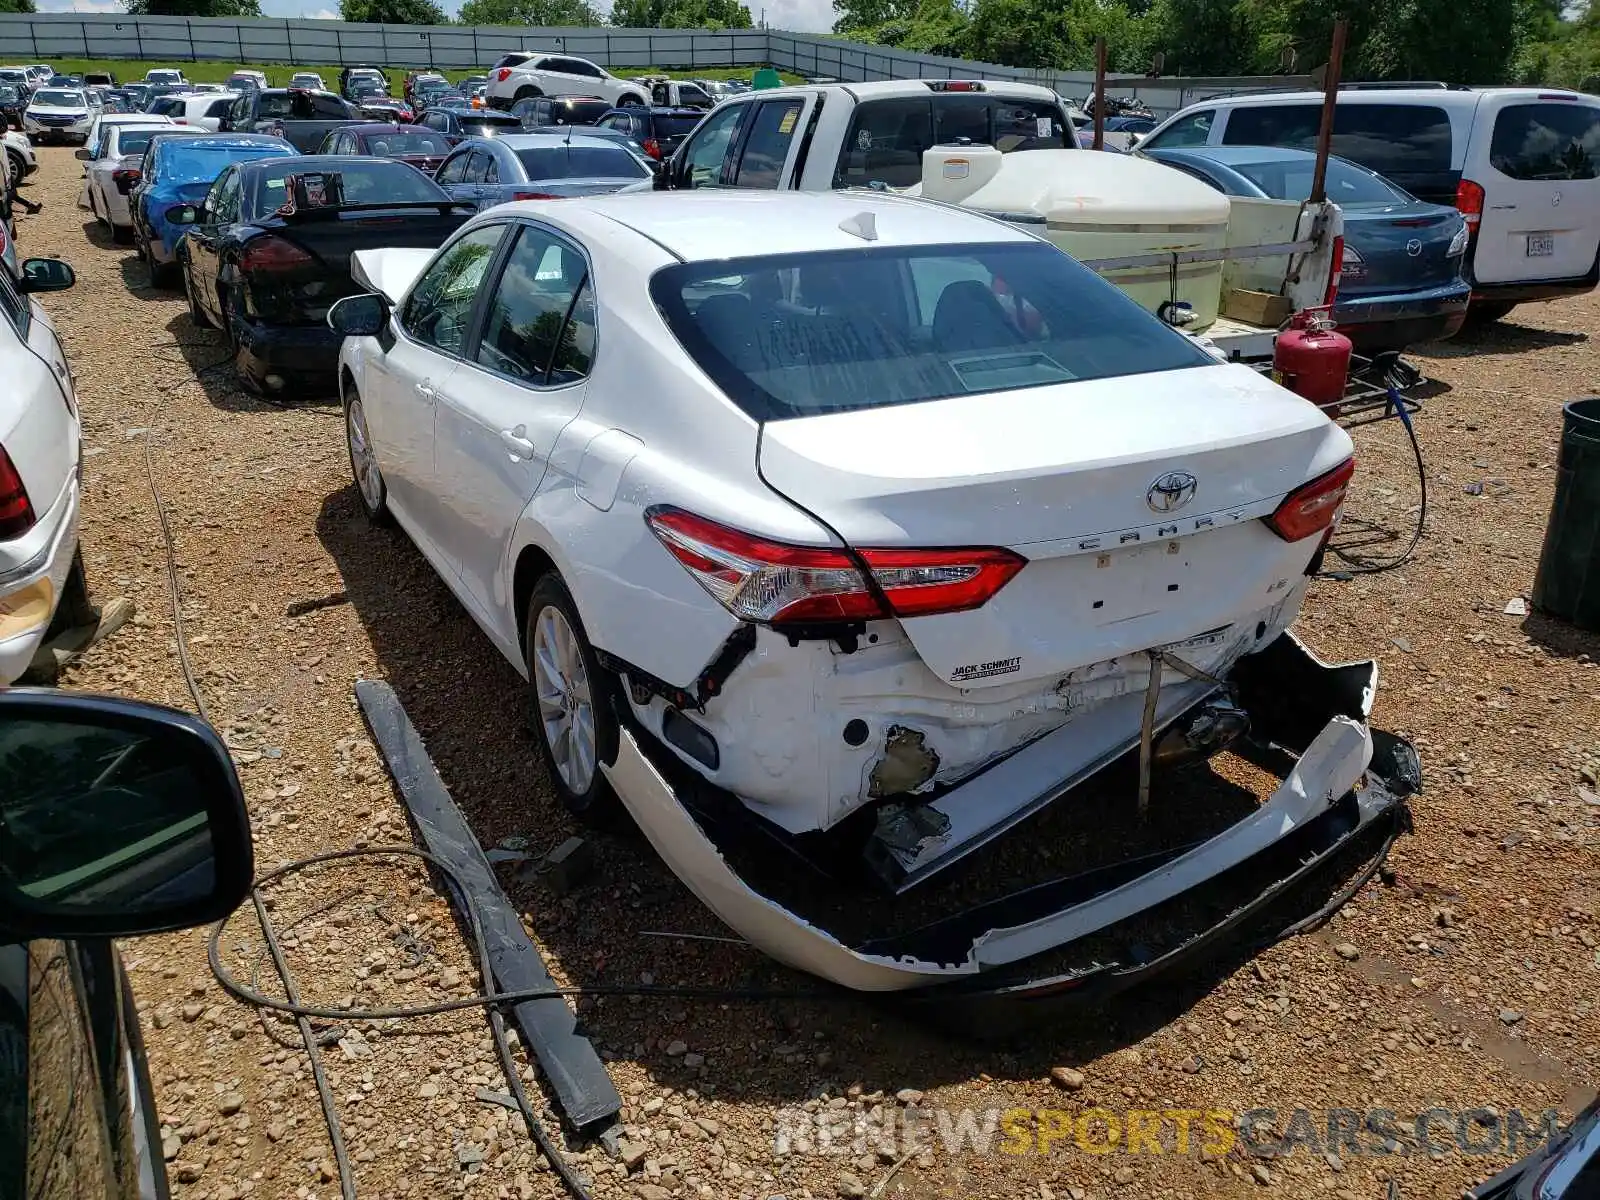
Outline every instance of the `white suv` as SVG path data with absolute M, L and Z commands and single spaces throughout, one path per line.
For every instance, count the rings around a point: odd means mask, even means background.
M 1472 238 L 1462 269 L 1473 286 L 1472 316 L 1491 321 L 1507 314 L 1516 304 L 1589 292 L 1600 282 L 1600 99 L 1567 90 L 1507 88 L 1447 88 L 1442 86 L 1347 87 L 1338 94 L 1332 152 L 1368 167 L 1422 200 L 1453 205 L 1465 215 Z M 1247 93 L 1197 103 L 1167 119 L 1142 141 L 1141 149 L 1213 145 L 1264 145 L 1315 148 L 1322 98 L 1320 92 Z
M 487 96 L 490 107 L 508 111 L 518 100 L 541 96 L 598 96 L 617 106 L 646 104 L 647 89 L 637 81 L 618 78 L 588 60 L 562 55 L 512 53 L 504 56 L 490 69 Z

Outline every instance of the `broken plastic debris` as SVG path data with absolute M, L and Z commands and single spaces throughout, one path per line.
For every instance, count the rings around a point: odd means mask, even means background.
M 1505 606 L 1503 611 L 1506 615 L 1523 616 L 1527 615 L 1528 611 L 1526 601 L 1520 597 L 1514 597 Z

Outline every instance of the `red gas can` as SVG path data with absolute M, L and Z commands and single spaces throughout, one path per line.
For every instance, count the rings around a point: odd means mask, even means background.
M 1313 308 L 1295 314 L 1288 329 L 1278 334 L 1275 341 L 1273 375 L 1275 381 L 1317 405 L 1330 417 L 1337 417 L 1345 391 L 1352 353 L 1352 344 L 1348 338 L 1335 330 L 1327 308 Z

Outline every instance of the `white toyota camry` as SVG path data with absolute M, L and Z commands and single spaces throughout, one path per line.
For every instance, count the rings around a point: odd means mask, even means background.
M 1376 676 L 1371 664 L 1325 668 L 1288 635 L 1353 473 L 1351 439 L 1314 407 L 1243 366 L 1223 364 L 1027 230 L 966 211 L 875 193 L 794 194 L 714 192 L 503 204 L 470 221 L 442 249 L 357 251 L 354 272 L 370 293 L 339 301 L 328 320 L 346 336 L 339 367 L 352 469 L 368 515 L 399 522 L 499 649 L 530 680 L 551 781 L 571 810 L 587 815 L 619 798 L 668 864 L 724 920 L 775 957 L 856 988 L 902 989 L 1010 968 L 1132 917 L 1303 835 L 1322 852 L 1402 803 L 1409 749 L 1366 724 Z M 1146 804 L 1151 765 L 1212 754 L 1242 738 L 1290 752 L 1291 771 L 1255 813 L 1092 894 L 1046 891 L 950 916 L 939 937 L 855 939 L 772 895 L 733 850 L 741 832 L 757 831 L 820 863 L 852 858 L 885 894 L 907 891 L 970 856 L 1126 753 L 1139 755 Z

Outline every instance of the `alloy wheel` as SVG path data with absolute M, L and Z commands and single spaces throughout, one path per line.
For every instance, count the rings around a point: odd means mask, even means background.
M 358 397 L 351 397 L 347 409 L 347 435 L 351 462 L 357 485 L 362 497 L 370 511 L 377 511 L 384 502 L 382 477 L 368 438 L 362 403 Z
M 563 613 L 551 604 L 542 608 L 535 621 L 533 644 L 533 673 L 541 726 L 556 769 L 568 790 L 580 796 L 588 791 L 594 779 L 597 759 L 597 740 L 590 682 L 574 630 Z

